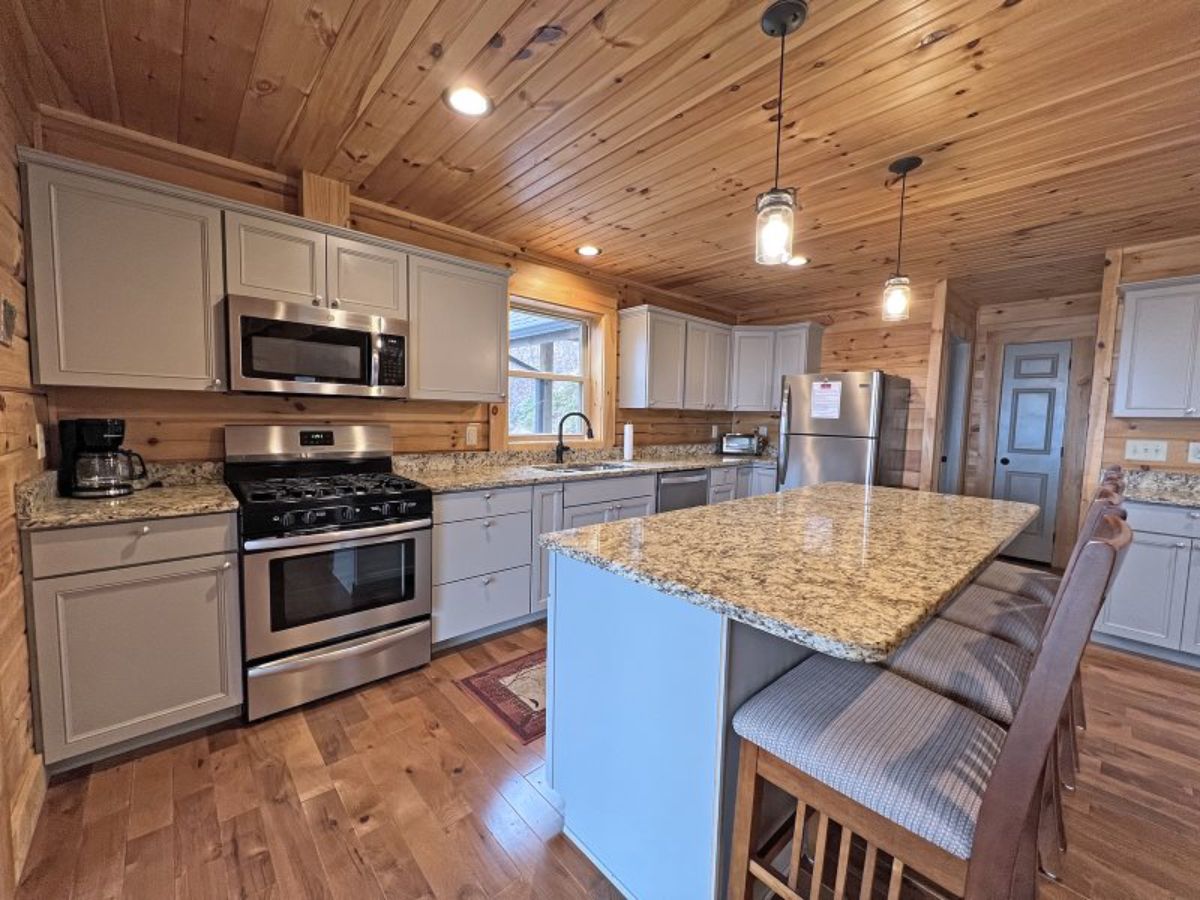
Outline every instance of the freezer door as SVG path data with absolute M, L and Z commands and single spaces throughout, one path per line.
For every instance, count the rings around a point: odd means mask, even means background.
M 788 489 L 816 483 L 836 481 L 871 485 L 875 481 L 878 440 L 868 438 L 816 436 L 792 434 L 789 438 L 780 458 L 779 481 L 781 489 Z
M 872 437 L 878 436 L 883 389 L 883 373 L 878 371 L 845 373 L 797 375 L 784 377 L 781 416 L 781 431 L 792 434 L 809 434 Z

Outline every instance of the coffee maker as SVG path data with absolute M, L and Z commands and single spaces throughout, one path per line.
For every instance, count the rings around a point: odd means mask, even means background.
M 146 478 L 145 464 L 140 455 L 122 448 L 125 432 L 125 424 L 123 419 L 76 419 L 59 421 L 61 457 L 58 473 L 58 491 L 60 496 L 67 497 L 105 499 L 133 494 L 135 480 Z

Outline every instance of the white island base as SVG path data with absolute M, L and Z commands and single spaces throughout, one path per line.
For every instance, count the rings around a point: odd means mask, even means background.
M 563 803 L 564 831 L 626 897 L 642 900 L 694 900 L 724 896 L 726 857 L 736 781 L 737 750 L 730 722 L 739 705 L 814 651 L 733 620 L 722 614 L 557 553 L 553 557 L 553 590 L 549 616 L 547 756 L 548 777 Z

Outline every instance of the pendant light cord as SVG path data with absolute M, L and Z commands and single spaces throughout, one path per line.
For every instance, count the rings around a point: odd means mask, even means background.
M 899 226 L 896 268 L 896 277 L 901 277 L 901 259 L 903 239 L 907 172 L 902 173 L 902 185 Z
M 784 58 L 786 38 L 786 30 L 780 35 L 781 50 L 780 55 L 777 102 L 777 127 L 775 161 L 773 190 L 778 190 L 779 182 L 782 124 L 783 120 L 783 101 L 782 97 L 784 86 Z

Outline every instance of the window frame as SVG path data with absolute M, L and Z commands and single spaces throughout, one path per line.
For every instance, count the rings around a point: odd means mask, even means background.
M 603 447 L 605 439 L 605 418 L 595 389 L 602 364 L 595 351 L 603 345 L 601 317 L 568 306 L 512 295 L 509 299 L 509 312 L 515 310 L 579 323 L 581 327 L 580 375 L 557 373 L 524 371 L 513 368 L 511 357 L 511 336 L 506 337 L 506 366 L 505 370 L 506 392 L 509 393 L 509 379 L 515 377 L 550 382 L 581 384 L 582 410 L 590 419 L 595 437 L 589 440 L 583 434 L 569 435 L 571 445 L 582 447 Z M 525 447 L 557 444 L 557 434 L 555 430 L 545 433 L 513 433 L 509 431 L 508 409 L 505 408 L 503 420 L 507 445 L 511 447 Z

